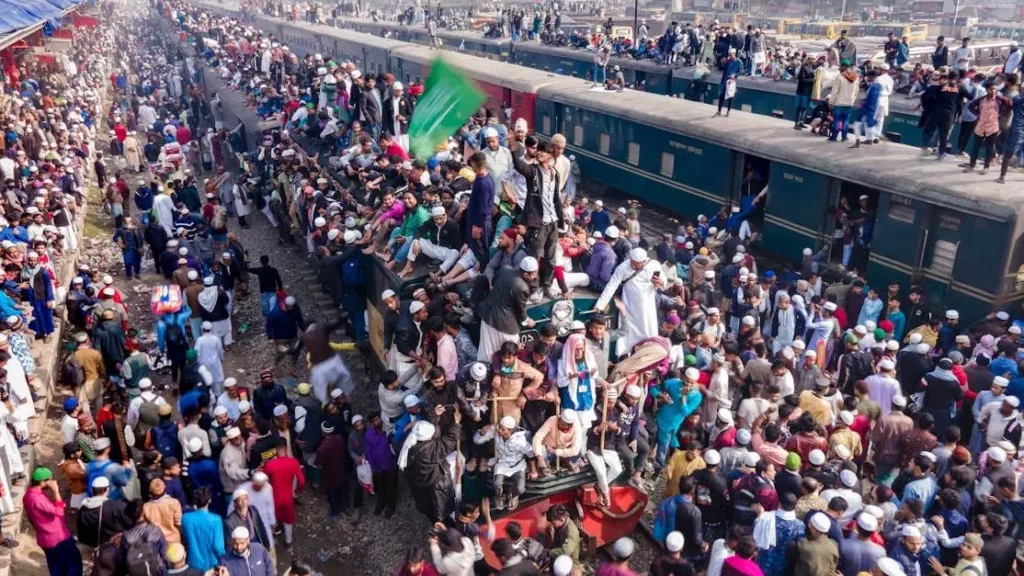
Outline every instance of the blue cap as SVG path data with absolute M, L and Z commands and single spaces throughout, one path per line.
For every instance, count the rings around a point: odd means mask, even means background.
M 431 157 L 427 162 L 427 166 L 429 170 L 433 171 L 437 168 L 440 162 L 439 161 L 436 157 Z
M 2 288 L 9 290 L 19 290 L 19 284 L 14 281 L 8 280 L 3 283 Z
M 773 270 L 769 270 L 765 272 L 764 277 L 764 278 L 768 279 L 773 278 L 775 277 L 775 273 Z
M 77 399 L 73 397 L 64 400 L 63 407 L 66 412 L 71 412 L 80 405 Z

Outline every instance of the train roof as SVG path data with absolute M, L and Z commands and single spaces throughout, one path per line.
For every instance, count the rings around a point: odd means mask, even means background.
M 446 62 L 478 80 L 527 93 L 535 93 L 542 87 L 562 84 L 573 79 L 562 75 L 537 70 L 521 66 L 450 51 L 443 51 L 432 50 L 427 47 L 405 43 L 401 43 L 402 47 L 392 51 L 391 55 L 429 66 L 440 54 L 445 58 Z
M 1010 173 L 1004 186 L 994 183 L 994 176 L 981 177 L 976 173 L 962 173 L 953 157 L 939 163 L 932 158 L 922 159 L 916 148 L 894 143 L 852 150 L 842 143 L 827 143 L 823 139 L 792 129 L 791 122 L 754 114 L 735 111 L 729 118 L 712 118 L 713 108 L 708 105 L 640 92 L 628 91 L 614 93 L 578 87 L 574 89 L 543 90 L 541 95 L 556 102 L 614 115 L 618 117 L 826 175 L 838 177 L 845 181 L 895 193 L 1002 221 L 1015 219 L 1024 201 L 1024 174 Z
M 595 52 L 584 50 L 552 46 L 529 42 L 516 44 L 516 51 L 520 51 L 546 54 L 551 56 L 569 58 L 589 62 L 593 62 Z M 617 64 L 624 68 L 644 70 L 666 74 L 675 67 L 657 63 L 651 60 L 636 60 L 613 56 L 610 59 L 610 64 Z
M 390 51 L 408 46 L 407 42 L 384 38 L 366 33 L 318 24 L 313 24 L 294 22 L 283 22 L 283 24 L 301 30 L 307 30 L 324 37 L 328 37 L 361 45 L 371 42 L 374 48 L 380 48 Z M 270 20 L 274 22 L 280 20 Z

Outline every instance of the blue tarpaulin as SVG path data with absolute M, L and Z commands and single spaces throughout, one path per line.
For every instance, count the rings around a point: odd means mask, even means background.
M 70 0 L 0 0 L 0 34 L 6 35 L 21 29 L 39 24 L 44 21 L 48 21 L 55 25 L 59 24 L 59 18 L 66 9 L 81 3 L 81 0 L 74 1 Z

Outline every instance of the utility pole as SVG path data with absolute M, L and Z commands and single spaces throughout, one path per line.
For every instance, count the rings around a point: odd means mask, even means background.
M 957 22 L 958 17 L 961 6 L 964 0 L 954 0 L 954 12 L 953 16 L 952 29 L 956 32 L 956 36 L 960 37 L 964 35 L 960 34 Z
M 638 0 L 634 0 L 634 11 L 633 34 L 633 39 L 634 47 L 638 37 Z

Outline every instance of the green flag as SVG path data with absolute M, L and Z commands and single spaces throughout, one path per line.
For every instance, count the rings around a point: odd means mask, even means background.
M 474 113 L 485 99 L 484 95 L 471 80 L 449 65 L 439 56 L 433 62 L 425 84 L 425 92 L 418 102 L 410 122 L 409 132 L 411 152 L 418 158 L 425 160 L 433 155 L 434 148 L 461 127 L 466 120 Z

